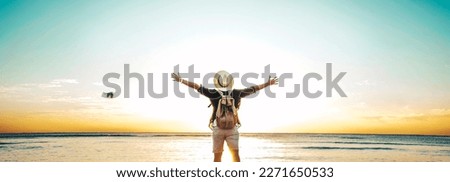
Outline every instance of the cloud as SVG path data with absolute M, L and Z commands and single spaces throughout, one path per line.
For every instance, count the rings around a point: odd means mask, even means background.
M 37 84 L 37 88 L 38 87 L 42 89 L 49 88 L 58 88 L 63 86 L 59 84 Z
M 55 79 L 47 83 L 25 83 L 9 86 L 0 86 L 0 93 L 5 92 L 11 92 L 24 91 L 32 89 L 41 88 L 39 89 L 54 88 L 58 88 L 62 87 L 63 84 L 79 84 L 79 82 L 75 79 Z
M 13 104 L 15 108 L 23 109 L 24 108 L 40 111 L 44 111 L 52 113 L 66 112 L 87 113 L 97 114 L 98 113 L 105 113 L 112 111 L 120 113 L 120 105 L 109 102 L 105 102 L 104 98 L 100 97 L 100 94 L 96 94 L 92 92 L 81 90 L 76 85 L 81 83 L 76 79 L 54 79 L 47 82 L 35 83 L 24 83 L 8 85 L 0 85 L 0 98 L 2 102 Z M 102 85 L 98 82 L 94 82 L 93 85 Z M 2 105 L 6 108 L 11 108 L 12 106 Z
M 55 79 L 51 81 L 50 84 L 78 84 L 79 82 L 75 79 Z
M 34 84 L 38 87 L 43 89 L 48 88 L 57 88 L 61 87 L 65 84 L 79 84 L 79 82 L 75 79 L 55 79 L 48 83 Z
M 96 86 L 102 86 L 104 85 L 100 82 L 93 82 L 92 84 Z
M 374 81 L 364 80 L 362 81 L 354 83 L 359 86 L 373 86 L 377 85 Z
M 439 108 L 435 109 L 431 109 L 430 111 L 430 114 L 439 115 L 450 115 L 450 109 L 446 108 Z
M 54 88 L 62 88 L 66 84 L 80 84 L 76 79 L 55 79 L 46 83 L 25 83 L 10 85 L 0 85 L 0 94 L 1 92 L 0 98 L 13 99 L 17 101 L 26 100 L 34 100 L 29 97 L 35 98 L 39 95 L 59 95 L 69 92 L 59 89 Z M 18 99 L 22 97 L 24 99 Z
M 410 112 L 401 114 L 391 115 L 378 115 L 364 116 L 360 118 L 371 121 L 377 121 L 381 122 L 392 121 L 400 121 L 400 120 L 404 121 L 421 120 L 432 117 L 446 117 L 450 116 L 450 109 L 444 108 L 441 108 L 437 109 L 430 109 L 423 112 Z

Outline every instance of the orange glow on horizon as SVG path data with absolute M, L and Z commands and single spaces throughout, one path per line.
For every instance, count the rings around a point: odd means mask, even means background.
M 188 123 L 180 121 L 152 121 L 140 118 L 92 118 L 77 116 L 49 116 L 27 115 L 15 113 L 10 113 L 6 116 L 3 116 L 0 120 L 2 127 L 0 127 L 0 133 L 57 132 L 208 132 L 205 124 L 205 130 L 199 130 L 193 127 L 190 127 Z M 366 134 L 410 134 L 433 135 L 450 135 L 450 126 L 447 125 L 450 115 L 429 115 L 425 116 L 420 116 L 387 120 L 382 120 L 376 121 L 368 119 L 362 119 L 353 121 L 331 122 L 321 121 L 305 123 L 291 124 L 285 127 L 280 127 L 274 126 L 273 130 L 263 131 L 274 133 L 343 133 Z M 256 133 L 261 132 L 256 128 L 249 128 L 243 127 L 244 132 L 252 132 Z

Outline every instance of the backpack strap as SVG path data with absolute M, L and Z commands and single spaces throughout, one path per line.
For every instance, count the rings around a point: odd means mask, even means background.
M 224 96 L 223 92 L 221 90 L 217 89 L 216 90 L 221 96 L 222 98 Z M 226 91 L 228 92 L 228 96 L 232 96 L 231 95 L 233 91 L 234 90 L 228 90 L 230 91 Z
M 222 98 L 224 96 L 223 92 L 221 90 L 217 89 L 216 90 L 220 95 Z
M 232 91 L 234 90 L 229 90 L 231 91 L 227 91 L 229 92 L 228 95 L 231 99 L 232 97 L 231 102 L 233 102 L 231 104 L 234 116 L 235 115 L 237 115 L 237 110 L 235 106 L 234 98 L 232 96 L 231 98 Z

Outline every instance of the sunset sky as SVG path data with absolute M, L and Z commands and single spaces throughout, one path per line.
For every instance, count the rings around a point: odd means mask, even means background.
M 180 65 L 180 72 L 186 72 L 191 64 L 201 76 L 221 70 L 243 74 L 251 72 L 262 73 L 265 66 L 270 64 L 271 70 L 275 74 L 292 73 L 294 78 L 286 81 L 284 87 L 274 86 L 270 89 L 277 94 L 276 98 L 270 98 L 261 93 L 255 98 L 243 99 L 239 113 L 242 123 L 241 132 L 369 133 L 450 135 L 450 1 L 394 1 L 390 0 L 370 1 L 208 1 L 90 1 L 86 0 L 66 1 L 25 0 L 19 1 L 0 0 L 0 132 L 130 132 L 207 132 L 211 110 L 208 99 L 204 97 L 196 98 L 189 96 L 187 87 L 181 87 L 187 98 L 176 98 L 173 89 L 175 84 L 170 78 L 168 84 L 168 97 L 156 99 L 146 93 L 144 98 L 138 98 L 138 87 L 136 79 L 131 81 L 131 98 L 124 98 L 123 92 L 118 98 L 108 99 L 101 97 L 102 92 L 113 91 L 102 83 L 103 76 L 113 71 L 121 75 L 119 80 L 110 80 L 124 87 L 124 64 L 129 64 L 132 72 L 141 73 L 145 78 L 145 90 L 149 89 L 147 73 L 153 73 L 153 86 L 156 93 L 162 90 L 162 75 L 171 73 L 175 65 Z M 333 77 L 342 72 L 347 72 L 339 84 L 348 97 L 341 97 L 334 91 L 332 97 L 307 98 L 302 94 L 295 98 L 286 98 L 286 93 L 292 92 L 294 84 L 302 84 L 303 75 L 315 71 L 325 77 L 326 63 L 333 63 Z M 320 81 L 311 80 L 310 90 L 325 90 L 325 79 Z M 240 78 L 235 78 L 235 88 L 243 88 Z M 250 80 L 256 84 L 263 84 L 265 77 Z M 201 77 L 194 82 L 203 83 Z

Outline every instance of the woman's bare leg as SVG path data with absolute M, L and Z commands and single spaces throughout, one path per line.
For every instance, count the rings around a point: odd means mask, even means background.
M 233 162 L 240 162 L 239 150 L 231 150 L 231 153 Z
M 222 154 L 222 152 L 218 152 L 220 153 L 214 153 L 214 162 L 221 162 Z

